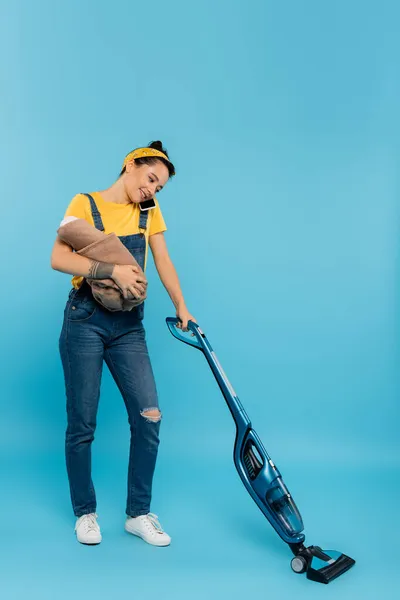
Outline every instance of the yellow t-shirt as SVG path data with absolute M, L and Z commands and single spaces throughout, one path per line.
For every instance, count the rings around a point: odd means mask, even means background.
M 121 204 L 105 201 L 99 192 L 91 192 L 90 194 L 95 201 L 101 216 L 106 234 L 114 232 L 118 236 L 123 236 L 141 233 L 139 228 L 140 210 L 139 205 L 131 203 L 127 204 Z M 94 226 L 91 210 L 90 202 L 87 196 L 83 194 L 77 194 L 72 200 L 68 207 L 64 217 L 72 216 L 84 219 Z M 155 198 L 156 207 L 148 212 L 147 228 L 145 234 L 146 243 L 145 266 L 147 261 L 148 245 L 149 236 L 165 231 L 167 228 L 157 200 Z M 84 278 L 79 276 L 74 276 L 72 280 L 72 284 L 75 288 L 79 288 Z

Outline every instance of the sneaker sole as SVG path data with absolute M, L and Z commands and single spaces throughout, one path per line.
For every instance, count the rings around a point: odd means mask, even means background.
M 96 541 L 85 542 L 78 539 L 80 538 L 76 537 L 77 540 L 80 544 L 85 545 L 91 546 L 94 545 L 99 545 L 102 541 L 102 537 L 97 541 Z
M 79 543 L 83 545 L 93 546 L 98 545 L 100 545 L 101 541 L 97 542 L 82 542 L 78 540 Z
M 158 547 L 166 547 L 170 545 L 171 541 L 162 543 L 154 543 L 146 538 L 139 532 L 129 529 L 126 525 L 125 527 L 125 531 L 130 534 L 134 535 L 140 538 L 149 544 Z

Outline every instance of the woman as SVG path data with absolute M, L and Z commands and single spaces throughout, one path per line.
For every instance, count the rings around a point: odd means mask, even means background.
M 73 275 L 73 286 L 66 305 L 60 341 L 60 351 L 64 372 L 67 402 L 66 460 L 72 504 L 76 520 L 75 529 L 78 541 L 84 544 L 99 544 L 102 538 L 96 512 L 96 497 L 91 475 L 91 445 L 94 438 L 103 360 L 107 364 L 124 400 L 127 409 L 131 433 L 125 530 L 154 545 L 165 546 L 172 540 L 163 530 L 156 515 L 150 512 L 152 484 L 159 442 L 159 432 L 161 417 L 154 378 L 146 344 L 143 323 L 143 303 L 129 311 L 110 312 L 94 299 L 86 279 L 113 279 L 125 298 L 140 298 L 144 296 L 147 284 L 144 274 L 148 245 L 150 245 L 158 273 L 175 306 L 182 329 L 186 331 L 188 320 L 195 320 L 186 307 L 175 268 L 169 256 L 163 233 L 166 227 L 158 202 L 152 210 L 145 212 L 140 211 L 139 204 L 153 198 L 176 172 L 161 142 L 152 142 L 148 147 L 135 149 L 125 157 L 120 177 L 112 186 L 104 191 L 74 196 L 64 216 L 84 219 L 107 234 L 114 232 L 128 249 L 142 269 L 129 265 L 116 265 L 91 260 L 76 253 L 58 237 L 53 248 L 51 263 L 53 269 Z

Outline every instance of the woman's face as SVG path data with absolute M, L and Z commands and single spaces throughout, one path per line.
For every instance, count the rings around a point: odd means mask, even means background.
M 157 160 L 157 162 L 151 165 L 137 165 L 132 161 L 126 165 L 125 182 L 125 188 L 128 196 L 131 202 L 137 204 L 146 200 L 153 198 L 155 194 L 159 192 L 167 182 L 169 177 L 169 173 L 167 168 L 162 162 Z

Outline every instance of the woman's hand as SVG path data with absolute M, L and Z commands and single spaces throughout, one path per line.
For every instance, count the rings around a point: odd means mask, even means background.
M 112 278 L 120 289 L 125 299 L 129 299 L 129 295 L 131 295 L 137 299 L 145 298 L 147 287 L 147 281 L 144 274 L 139 267 L 130 265 L 115 265 L 111 276 Z
M 187 326 L 188 324 L 189 319 L 190 320 L 197 323 L 196 319 L 190 314 L 186 306 L 184 305 L 178 307 L 176 311 L 176 316 L 181 322 L 177 324 L 177 327 L 183 329 L 181 330 L 187 332 L 188 330 Z

